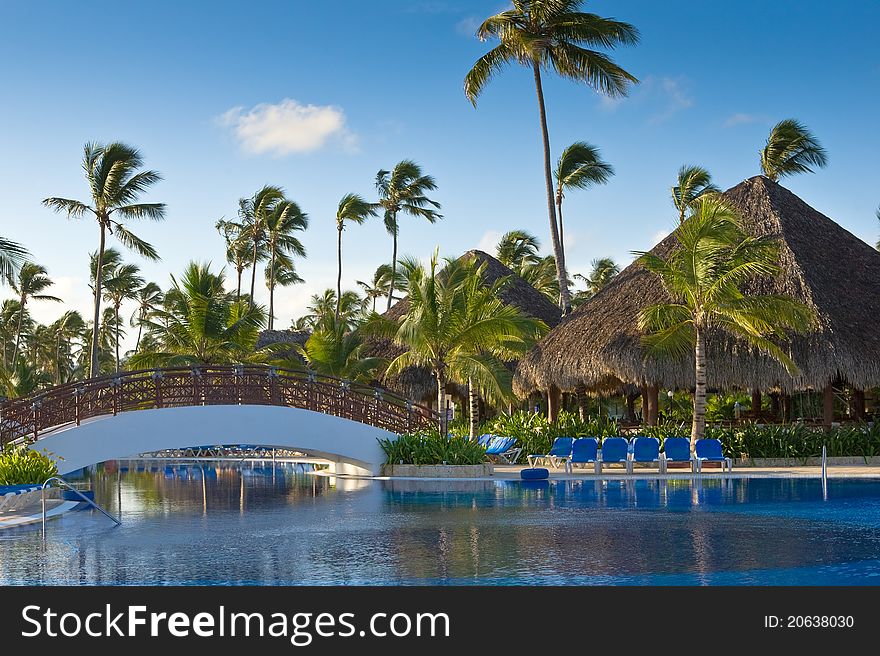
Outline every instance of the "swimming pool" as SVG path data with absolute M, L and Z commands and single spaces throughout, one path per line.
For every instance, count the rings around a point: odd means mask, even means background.
M 830 479 L 827 500 L 823 499 L 820 481 L 811 479 L 642 480 L 521 482 L 517 481 L 354 481 L 312 475 L 302 465 L 209 464 L 172 465 L 155 461 L 134 463 L 126 472 L 110 462 L 90 474 L 98 502 L 123 518 L 119 528 L 95 512 L 74 512 L 50 523 L 45 547 L 38 527 L 0 531 L 0 584 L 428 584 L 815 585 L 880 584 L 880 480 Z

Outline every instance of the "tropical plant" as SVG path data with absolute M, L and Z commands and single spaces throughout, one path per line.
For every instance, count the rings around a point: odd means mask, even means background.
M 243 272 L 251 261 L 252 249 L 243 223 L 221 219 L 214 225 L 223 238 L 226 249 L 226 261 L 233 266 L 236 272 L 236 302 L 241 300 L 241 284 Z M 247 209 L 247 199 L 239 199 L 240 210 L 240 216 L 245 216 Z
M 397 375 L 410 366 L 425 366 L 432 370 L 438 389 L 438 407 L 442 407 L 442 400 L 448 381 L 467 385 L 473 394 L 478 394 L 490 401 L 505 401 L 511 398 L 511 372 L 504 364 L 526 351 L 547 329 L 543 322 L 525 315 L 515 306 L 505 304 L 500 298 L 501 291 L 510 281 L 504 277 L 488 286 L 482 276 L 486 265 L 467 258 L 449 259 L 439 276 L 436 251 L 428 268 L 412 260 L 403 261 L 408 275 L 408 311 L 399 324 L 383 317 L 373 316 L 367 328 L 390 338 L 407 349 L 389 364 L 385 376 Z
M 813 167 L 825 167 L 827 163 L 827 153 L 813 134 L 802 124 L 794 119 L 786 119 L 776 124 L 771 131 L 764 148 L 760 154 L 760 163 L 763 174 L 774 181 L 786 176 L 799 173 L 813 172 Z
M 564 256 L 560 240 L 554 197 L 550 142 L 541 71 L 550 69 L 562 77 L 587 84 L 602 94 L 613 97 L 626 95 L 630 84 L 637 83 L 637 79 L 614 62 L 597 48 L 611 49 L 619 45 L 635 44 L 639 39 L 638 31 L 632 25 L 579 11 L 583 0 L 513 0 L 513 8 L 488 18 L 478 27 L 477 36 L 482 40 L 497 39 L 501 42 L 478 60 L 465 78 L 464 89 L 467 98 L 474 104 L 491 77 L 509 64 L 516 63 L 531 68 L 537 94 L 543 149 L 545 182 L 552 248 L 555 259 L 562 311 L 567 312 L 570 306 Z
M 388 264 L 381 264 L 376 270 L 373 275 L 372 279 L 368 282 L 358 280 L 356 283 L 364 292 L 366 301 L 371 307 L 371 312 L 376 313 L 376 302 L 378 298 L 391 294 L 391 285 L 392 267 Z M 397 279 L 394 288 L 401 288 L 405 286 L 406 279 L 402 272 L 396 271 Z
M 342 275 L 342 235 L 346 222 L 361 224 L 371 217 L 377 215 L 377 205 L 370 203 L 358 195 L 349 193 L 342 197 L 338 205 L 336 216 L 336 226 L 338 234 L 337 249 L 337 261 L 338 265 L 337 278 L 337 306 L 335 312 L 336 318 L 339 318 L 342 289 L 341 285 Z
M 269 219 L 275 209 L 284 199 L 284 192 L 279 186 L 265 185 L 249 199 L 239 199 L 239 212 L 242 228 L 242 237 L 248 242 L 251 253 L 251 260 L 250 265 L 252 269 L 251 275 L 250 294 L 248 303 L 252 308 L 255 303 L 254 292 L 255 294 L 256 269 L 257 263 L 267 257 L 266 240 L 266 232 Z
M 566 271 L 563 213 L 562 209 L 566 191 L 573 189 L 585 189 L 597 184 L 605 184 L 614 174 L 613 167 L 602 160 L 598 149 L 583 141 L 573 143 L 564 150 L 558 161 L 554 174 L 556 185 L 556 192 L 555 196 L 559 233 L 560 253 L 563 259 L 562 269 Z
M 498 260 L 507 266 L 537 290 L 543 294 L 553 303 L 557 303 L 559 296 L 559 287 L 556 271 L 556 265 L 554 256 L 541 257 L 538 252 L 541 246 L 538 238 L 524 230 L 513 230 L 503 234 L 496 247 L 496 256 Z
M 41 265 L 30 262 L 26 262 L 21 265 L 16 276 L 8 280 L 13 291 L 18 297 L 18 320 L 12 358 L 13 364 L 17 361 L 22 333 L 23 322 L 26 312 L 26 307 L 29 300 L 61 302 L 61 299 L 54 296 L 41 293 L 53 285 L 52 280 L 48 277 L 46 268 Z
M 6 393 L 8 397 L 19 397 L 28 395 L 50 386 L 53 381 L 51 375 L 36 363 L 27 361 L 20 357 L 11 367 L 10 371 L 7 372 L 5 381 Z
M 297 345 L 296 351 L 305 361 L 309 368 L 316 373 L 356 382 L 368 383 L 376 378 L 376 371 L 386 362 L 380 357 L 362 357 L 361 352 L 363 341 L 362 337 L 357 330 L 352 330 L 344 319 L 339 319 L 333 314 L 326 314 L 303 345 Z
M 115 372 L 120 371 L 120 334 L 121 326 L 120 309 L 124 301 L 137 299 L 139 290 L 144 286 L 145 281 L 139 274 L 140 270 L 138 266 L 133 264 L 122 264 L 112 269 L 107 271 L 107 276 L 104 281 L 104 298 L 111 306 L 113 314 L 115 360 Z
M 652 253 L 639 253 L 639 263 L 658 277 L 670 298 L 670 302 L 651 305 L 640 310 L 638 321 L 647 353 L 654 356 L 681 357 L 693 351 L 695 364 L 694 410 L 691 436 L 692 444 L 705 433 L 707 338 L 724 332 L 741 339 L 777 360 L 791 373 L 798 371 L 796 365 L 774 340 L 785 338 L 788 332 L 807 332 L 815 323 L 813 309 L 798 301 L 782 295 L 756 294 L 745 292 L 740 288 L 752 279 L 771 276 L 777 272 L 778 243 L 769 238 L 747 236 L 741 229 L 739 215 L 716 198 L 707 197 L 700 200 L 694 211 L 674 232 L 679 247 L 665 258 Z
M 42 484 L 49 478 L 58 474 L 55 462 L 44 452 L 34 451 L 23 445 L 13 445 L 9 444 L 0 449 L 0 485 L 11 485 Z
M 57 212 L 65 211 L 69 218 L 81 218 L 87 215 L 93 215 L 99 226 L 100 238 L 96 261 L 93 324 L 98 326 L 101 316 L 100 310 L 103 278 L 103 259 L 107 232 L 114 235 L 124 245 L 148 259 L 159 260 L 158 254 L 153 247 L 128 230 L 122 221 L 141 219 L 163 220 L 166 206 L 162 203 L 138 203 L 138 198 L 148 189 L 162 179 L 158 172 L 150 170 L 139 170 L 144 164 L 138 149 L 116 142 L 105 145 L 87 143 L 84 148 L 83 165 L 91 195 L 91 205 L 78 200 L 56 197 L 46 198 L 42 203 Z M 98 332 L 93 331 L 90 353 L 89 376 L 95 376 L 98 372 Z
M 24 247 L 17 243 L 0 236 L 0 285 L 13 277 L 20 266 L 22 265 L 29 254 Z
M 161 288 L 155 282 L 148 282 L 139 288 L 135 295 L 137 306 L 130 318 L 130 325 L 139 327 L 134 351 L 137 352 L 140 347 L 144 323 L 149 316 L 161 306 L 164 298 Z
M 155 338 L 155 347 L 148 351 L 144 348 L 131 358 L 132 366 L 140 367 L 222 364 L 247 361 L 255 357 L 255 347 L 259 332 L 265 323 L 265 311 L 261 306 L 235 301 L 234 295 L 224 290 L 225 278 L 223 273 L 211 273 L 209 265 L 190 262 L 179 280 L 172 275 L 172 287 L 166 292 L 164 306 L 145 321 Z
M 305 257 L 306 253 L 304 245 L 291 233 L 307 229 L 308 223 L 308 217 L 295 202 L 285 199 L 280 199 L 266 219 L 266 248 L 268 252 L 269 264 L 267 268 L 268 276 L 269 301 L 268 327 L 271 331 L 274 327 L 274 293 L 276 285 L 276 271 L 283 270 L 293 271 L 292 255 Z M 279 268 L 278 264 L 280 260 L 284 260 Z M 288 275 L 288 281 L 293 280 Z
M 720 189 L 712 183 L 710 173 L 702 167 L 694 165 L 684 165 L 678 171 L 676 183 L 671 190 L 672 201 L 679 213 L 679 224 L 684 222 L 687 212 L 693 209 L 697 200 L 707 194 L 719 193 Z
M 436 182 L 432 176 L 424 174 L 420 166 L 411 160 L 402 160 L 395 165 L 391 171 L 381 170 L 377 173 L 375 184 L 379 196 L 378 205 L 384 210 L 384 222 L 387 232 L 392 236 L 393 242 L 390 282 L 387 309 L 391 307 L 397 279 L 397 255 L 399 228 L 398 218 L 401 213 L 423 218 L 432 224 L 443 217 L 436 211 L 441 208 L 440 204 L 428 198 L 425 194 L 436 189 Z
M 53 364 L 54 384 L 59 385 L 70 380 L 76 370 L 74 352 L 77 341 L 82 339 L 86 325 L 81 315 L 76 311 L 71 310 L 66 312 L 57 320 L 49 326 L 49 332 L 54 342 L 54 360 Z
M 386 463 L 390 465 L 403 464 L 426 465 L 478 465 L 488 460 L 485 448 L 474 441 L 458 437 L 449 437 L 441 435 L 438 430 L 426 430 L 415 433 L 403 434 L 394 438 L 380 439 L 379 443 L 386 457 Z
M 592 297 L 608 284 L 620 271 L 620 267 L 609 257 L 594 259 L 591 264 L 592 269 L 589 275 L 576 274 L 573 276 L 586 284 L 586 289 L 578 293 L 574 299 L 577 305 Z

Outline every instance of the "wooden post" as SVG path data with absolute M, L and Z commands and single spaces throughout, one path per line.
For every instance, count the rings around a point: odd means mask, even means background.
M 632 393 L 628 393 L 626 396 L 627 422 L 632 424 L 636 424 L 635 405 L 635 401 L 636 395 Z
M 779 419 L 780 412 L 779 393 L 775 392 L 771 392 L 769 396 L 771 400 L 771 411 L 774 421 L 778 421 Z
M 823 394 L 823 426 L 830 429 L 834 419 L 834 389 L 832 384 L 828 383 L 824 389 Z
M 784 393 L 782 397 L 782 405 L 783 423 L 791 423 L 793 419 L 793 402 L 792 397 L 789 393 Z
M 648 425 L 649 416 L 648 411 L 648 390 L 647 385 L 642 384 L 641 389 L 642 413 L 642 422 L 644 425 Z
M 751 411 L 753 416 L 756 417 L 758 416 L 761 410 L 762 399 L 762 395 L 761 390 L 756 388 L 757 389 L 753 389 L 751 396 Z
M 853 418 L 859 421 L 864 421 L 866 412 L 865 393 L 863 390 L 856 389 L 854 388 L 852 393 L 853 413 Z
M 561 403 L 561 391 L 556 386 L 551 386 L 551 387 L 547 394 L 548 398 L 548 419 L 549 423 L 554 424 L 556 423 Z
M 586 391 L 586 386 L 580 385 L 575 388 L 575 393 L 577 402 L 579 417 L 582 422 L 586 422 L 588 413 Z

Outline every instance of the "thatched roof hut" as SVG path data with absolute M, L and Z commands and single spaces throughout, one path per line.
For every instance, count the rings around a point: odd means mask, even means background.
M 305 364 L 305 361 L 297 351 L 295 347 L 304 345 L 311 334 L 310 331 L 276 330 L 262 330 L 259 334 L 255 349 L 259 350 L 271 346 L 274 354 L 279 357 L 289 358 L 294 356 L 300 360 Z
M 491 255 L 480 250 L 469 250 L 460 258 L 471 258 L 484 265 L 483 276 L 486 285 L 491 285 L 503 278 L 508 278 L 508 282 L 500 293 L 501 299 L 507 304 L 519 308 L 524 314 L 541 320 L 552 328 L 559 323 L 561 314 L 559 308 L 527 282 Z M 399 375 L 386 382 L 387 386 L 394 391 L 414 400 L 432 400 L 436 398 L 436 383 L 429 369 L 422 367 L 409 367 Z M 364 345 L 363 354 L 368 357 L 382 357 L 390 360 L 397 357 L 404 352 L 404 348 L 387 339 L 371 339 Z M 383 316 L 398 322 L 406 315 L 409 305 L 408 298 L 403 298 L 392 306 Z
M 801 372 L 792 378 L 781 365 L 739 341 L 722 335 L 709 336 L 708 383 L 710 387 L 791 391 L 823 388 L 840 379 L 861 390 L 880 385 L 880 331 L 877 326 L 880 311 L 880 253 L 784 188 L 761 175 L 744 181 L 723 194 L 723 199 L 741 214 L 745 231 L 756 236 L 776 236 L 780 241 L 779 273 L 774 279 L 751 282 L 754 292 L 787 294 L 815 308 L 820 326 L 813 334 L 793 337 L 788 350 Z M 694 372 L 693 356 L 672 360 L 645 357 L 636 320 L 641 307 L 669 300 L 657 277 L 635 262 L 549 334 L 520 361 L 513 384 L 520 395 L 538 389 L 608 386 L 609 381 L 687 389 L 693 386 Z M 651 250 L 665 257 L 678 242 L 671 234 Z

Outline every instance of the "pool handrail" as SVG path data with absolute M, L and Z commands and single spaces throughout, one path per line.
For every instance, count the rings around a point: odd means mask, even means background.
M 45 480 L 41 487 L 42 530 L 43 536 L 45 539 L 46 532 L 47 512 L 46 505 L 45 490 L 50 484 L 55 483 L 71 491 L 81 498 L 86 503 L 90 505 L 115 523 L 117 526 L 121 524 L 121 520 L 111 514 L 101 507 L 92 499 L 85 495 L 69 483 L 59 476 L 53 476 Z

